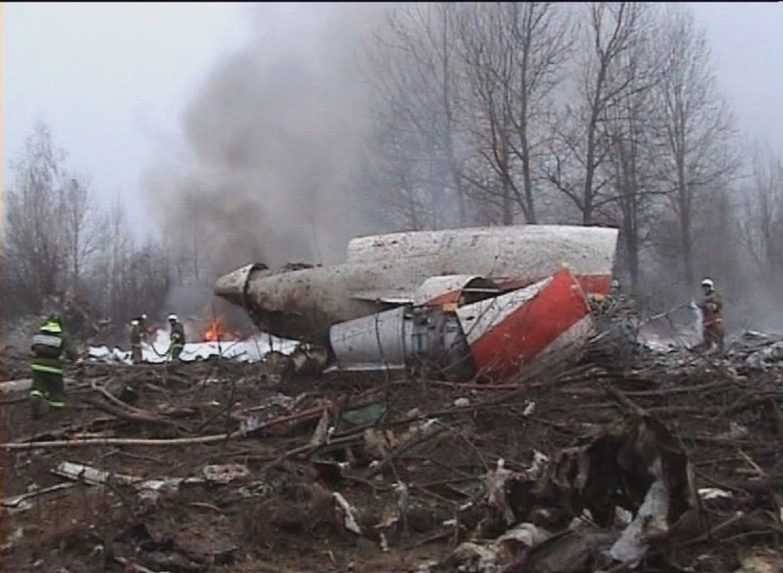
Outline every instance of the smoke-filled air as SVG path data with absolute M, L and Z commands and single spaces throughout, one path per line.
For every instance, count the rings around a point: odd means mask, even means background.
M 780 328 L 782 318 L 768 308 L 783 281 L 782 237 L 781 150 L 740 122 L 722 88 L 706 30 L 687 4 L 569 3 L 262 4 L 242 7 L 244 40 L 206 67 L 191 91 L 177 103 L 178 140 L 161 148 L 150 163 L 139 166 L 139 187 L 106 210 L 93 199 L 107 192 L 84 171 L 72 168 L 54 128 L 36 125 L 10 167 L 5 258 L 15 261 L 3 278 L 9 315 L 42 312 L 51 297 L 78 296 L 93 315 L 120 325 L 139 312 L 203 314 L 218 276 L 255 261 L 276 270 L 290 263 L 329 264 L 343 261 L 349 238 L 382 232 L 519 224 L 567 224 L 614 227 L 619 231 L 615 276 L 642 307 L 658 312 L 698 297 L 700 280 L 707 275 L 719 283 L 733 327 Z M 128 219 L 122 206 L 129 201 L 144 212 L 142 225 Z M 47 233 L 31 233 L 31 221 L 46 221 Z M 146 228 L 146 239 L 129 231 L 130 226 Z
M 382 15 L 383 5 L 334 5 L 325 3 L 304 6 L 293 4 L 264 4 L 253 8 L 254 34 L 250 44 L 223 59 L 185 108 L 182 120 L 189 155 L 184 165 L 172 168 L 164 163 L 156 167 L 147 178 L 147 193 L 167 237 L 190 248 L 195 240 L 211 270 L 227 271 L 251 260 L 277 266 L 290 261 L 333 262 L 343 257 L 347 240 L 353 235 L 371 230 L 355 190 L 370 126 L 369 89 L 359 70 L 363 44 Z

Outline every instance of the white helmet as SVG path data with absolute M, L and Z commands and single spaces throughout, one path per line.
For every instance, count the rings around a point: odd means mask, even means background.
M 178 319 L 177 315 L 172 313 L 168 315 L 168 321 L 178 321 Z
M 144 312 L 143 315 L 142 313 L 140 317 L 141 319 L 142 320 L 147 320 L 148 317 L 147 316 Z
M 713 280 L 709 278 L 705 278 L 701 283 L 702 288 L 703 287 L 707 287 L 711 289 L 715 288 L 714 287 L 714 282 Z
M 139 321 L 134 319 L 135 320 L 132 320 L 130 324 L 133 326 L 137 326 L 139 323 Z

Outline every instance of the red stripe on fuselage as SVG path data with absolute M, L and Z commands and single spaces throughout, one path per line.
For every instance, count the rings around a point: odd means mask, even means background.
M 493 378 L 505 378 L 516 374 L 522 366 L 528 363 L 551 344 L 562 334 L 590 312 L 585 295 L 576 278 L 566 269 L 555 274 L 549 284 L 542 289 L 533 299 L 522 305 L 471 345 L 471 351 L 476 365 L 479 372 Z

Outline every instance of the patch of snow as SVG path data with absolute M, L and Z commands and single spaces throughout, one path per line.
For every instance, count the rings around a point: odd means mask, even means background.
M 267 334 L 258 334 L 246 339 L 234 341 L 208 342 L 192 342 L 186 343 L 180 356 L 180 361 L 187 362 L 221 356 L 227 359 L 248 363 L 261 361 L 271 351 L 275 351 L 290 355 L 300 342 L 294 340 L 278 338 Z M 157 329 L 154 341 L 150 344 L 142 342 L 142 356 L 144 362 L 155 364 L 164 363 L 168 361 L 166 354 L 170 344 L 168 331 Z M 89 348 L 89 359 L 97 362 L 131 364 L 131 352 L 116 348 L 110 349 L 106 346 L 99 346 Z

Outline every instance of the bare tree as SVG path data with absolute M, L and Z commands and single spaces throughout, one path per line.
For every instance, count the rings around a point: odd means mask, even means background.
M 84 270 L 89 264 L 105 239 L 105 222 L 101 213 L 90 194 L 88 185 L 83 181 L 71 176 L 65 183 L 61 195 L 61 214 L 63 221 L 63 236 L 67 252 L 69 271 L 69 284 L 75 291 L 81 289 Z
M 647 25 L 636 33 L 627 50 L 619 56 L 611 73 L 627 82 L 627 88 L 604 112 L 603 120 L 609 148 L 605 170 L 611 180 L 613 201 L 605 204 L 604 208 L 598 210 L 606 213 L 602 218 L 609 221 L 616 221 L 620 231 L 621 250 L 634 294 L 639 293 L 641 249 L 647 240 L 647 231 L 656 219 L 655 201 L 663 194 L 655 173 L 658 152 L 654 135 L 656 113 L 653 88 L 660 79 L 661 63 L 656 42 L 660 22 L 650 17 Z
M 363 178 L 369 188 L 373 190 L 373 198 L 385 208 L 375 210 L 381 212 L 382 219 L 397 228 L 412 230 L 420 230 L 432 226 L 431 211 L 427 194 L 420 183 L 417 171 L 421 163 L 420 141 L 418 137 L 394 126 L 395 115 L 387 114 L 377 118 L 374 131 L 368 142 L 366 163 L 373 166 L 363 170 Z
M 5 268 L 14 287 L 13 293 L 20 306 L 27 310 L 36 312 L 40 310 L 46 297 L 55 294 L 61 286 L 62 276 L 65 269 L 65 256 L 62 239 L 62 226 L 60 194 L 63 172 L 64 152 L 54 146 L 49 129 L 43 124 L 38 124 L 26 142 L 24 154 L 12 167 L 15 176 L 14 183 L 7 196 L 7 224 L 5 236 L 7 260 L 13 262 Z
M 763 279 L 771 279 L 775 281 L 783 281 L 783 160 L 768 146 L 758 146 L 752 158 L 752 177 L 745 191 L 745 217 L 742 224 L 745 241 L 758 275 Z
M 638 90 L 647 89 L 647 85 L 653 78 L 644 78 L 640 74 L 650 71 L 643 67 L 628 67 L 628 54 L 637 44 L 638 37 L 650 23 L 652 6 L 646 3 L 630 2 L 594 2 L 588 5 L 588 22 L 582 38 L 582 58 L 574 64 L 582 71 L 578 90 L 578 103 L 574 105 L 566 104 L 565 111 L 554 127 L 555 135 L 551 148 L 552 157 L 546 167 L 548 180 L 560 191 L 573 202 L 581 214 L 582 223 L 586 225 L 594 224 L 597 211 L 616 199 L 611 190 L 609 175 L 602 176 L 601 169 L 611 152 L 610 137 L 605 124 L 608 109 Z
M 690 10 L 679 6 L 670 6 L 661 35 L 660 44 L 666 55 L 665 68 L 662 80 L 656 87 L 656 102 L 660 112 L 659 138 L 661 151 L 658 177 L 668 185 L 669 204 L 677 219 L 684 278 L 688 287 L 692 287 L 695 280 L 693 253 L 693 229 L 696 210 L 709 193 L 734 175 L 739 165 L 738 157 L 731 143 L 735 135 L 731 114 L 719 93 L 710 64 L 710 53 L 704 31 L 697 28 Z
M 128 231 L 124 208 L 118 196 L 111 208 L 109 216 L 109 236 L 106 245 L 106 283 L 107 288 L 106 301 L 107 314 L 114 319 L 123 315 L 123 309 L 125 305 L 125 294 L 123 286 L 126 280 L 127 264 L 133 245 Z
M 477 155 L 480 160 L 479 173 L 486 164 L 495 177 L 464 173 L 465 179 L 490 200 L 498 199 L 504 224 L 512 223 L 515 209 L 522 212 L 527 223 L 538 222 L 534 184 L 534 161 L 544 140 L 543 121 L 551 104 L 550 95 L 558 83 L 572 44 L 571 26 L 564 7 L 553 3 L 527 2 L 528 3 L 469 4 L 460 14 L 460 48 L 471 96 L 468 106 L 472 112 L 465 115 L 472 120 L 470 130 L 477 143 Z
M 384 146 L 386 171 L 397 171 L 393 178 L 397 183 L 390 186 L 390 192 L 402 192 L 402 198 L 391 198 L 391 203 L 413 205 L 412 201 L 420 202 L 428 194 L 430 226 L 436 227 L 451 223 L 449 214 L 452 201 L 456 204 L 456 220 L 460 225 L 466 222 L 466 202 L 461 174 L 462 162 L 459 144 L 457 105 L 461 83 L 454 55 L 455 28 L 453 22 L 459 6 L 447 3 L 421 3 L 394 7 L 390 12 L 385 25 L 376 37 L 368 55 L 369 67 L 366 74 L 373 87 L 376 105 L 376 116 L 386 132 L 379 140 Z M 415 157 L 400 152 L 399 145 L 403 141 L 417 151 Z M 423 215 L 416 223 L 422 225 Z
M 91 262 L 91 269 L 89 285 L 91 297 L 104 316 L 110 318 L 116 326 L 124 324 L 131 318 L 141 312 L 145 312 L 152 316 L 162 309 L 168 290 L 172 283 L 172 276 L 168 258 L 160 242 L 149 238 L 143 246 L 138 246 L 131 235 L 126 219 L 124 207 L 119 198 L 115 199 L 108 216 L 106 236 Z

